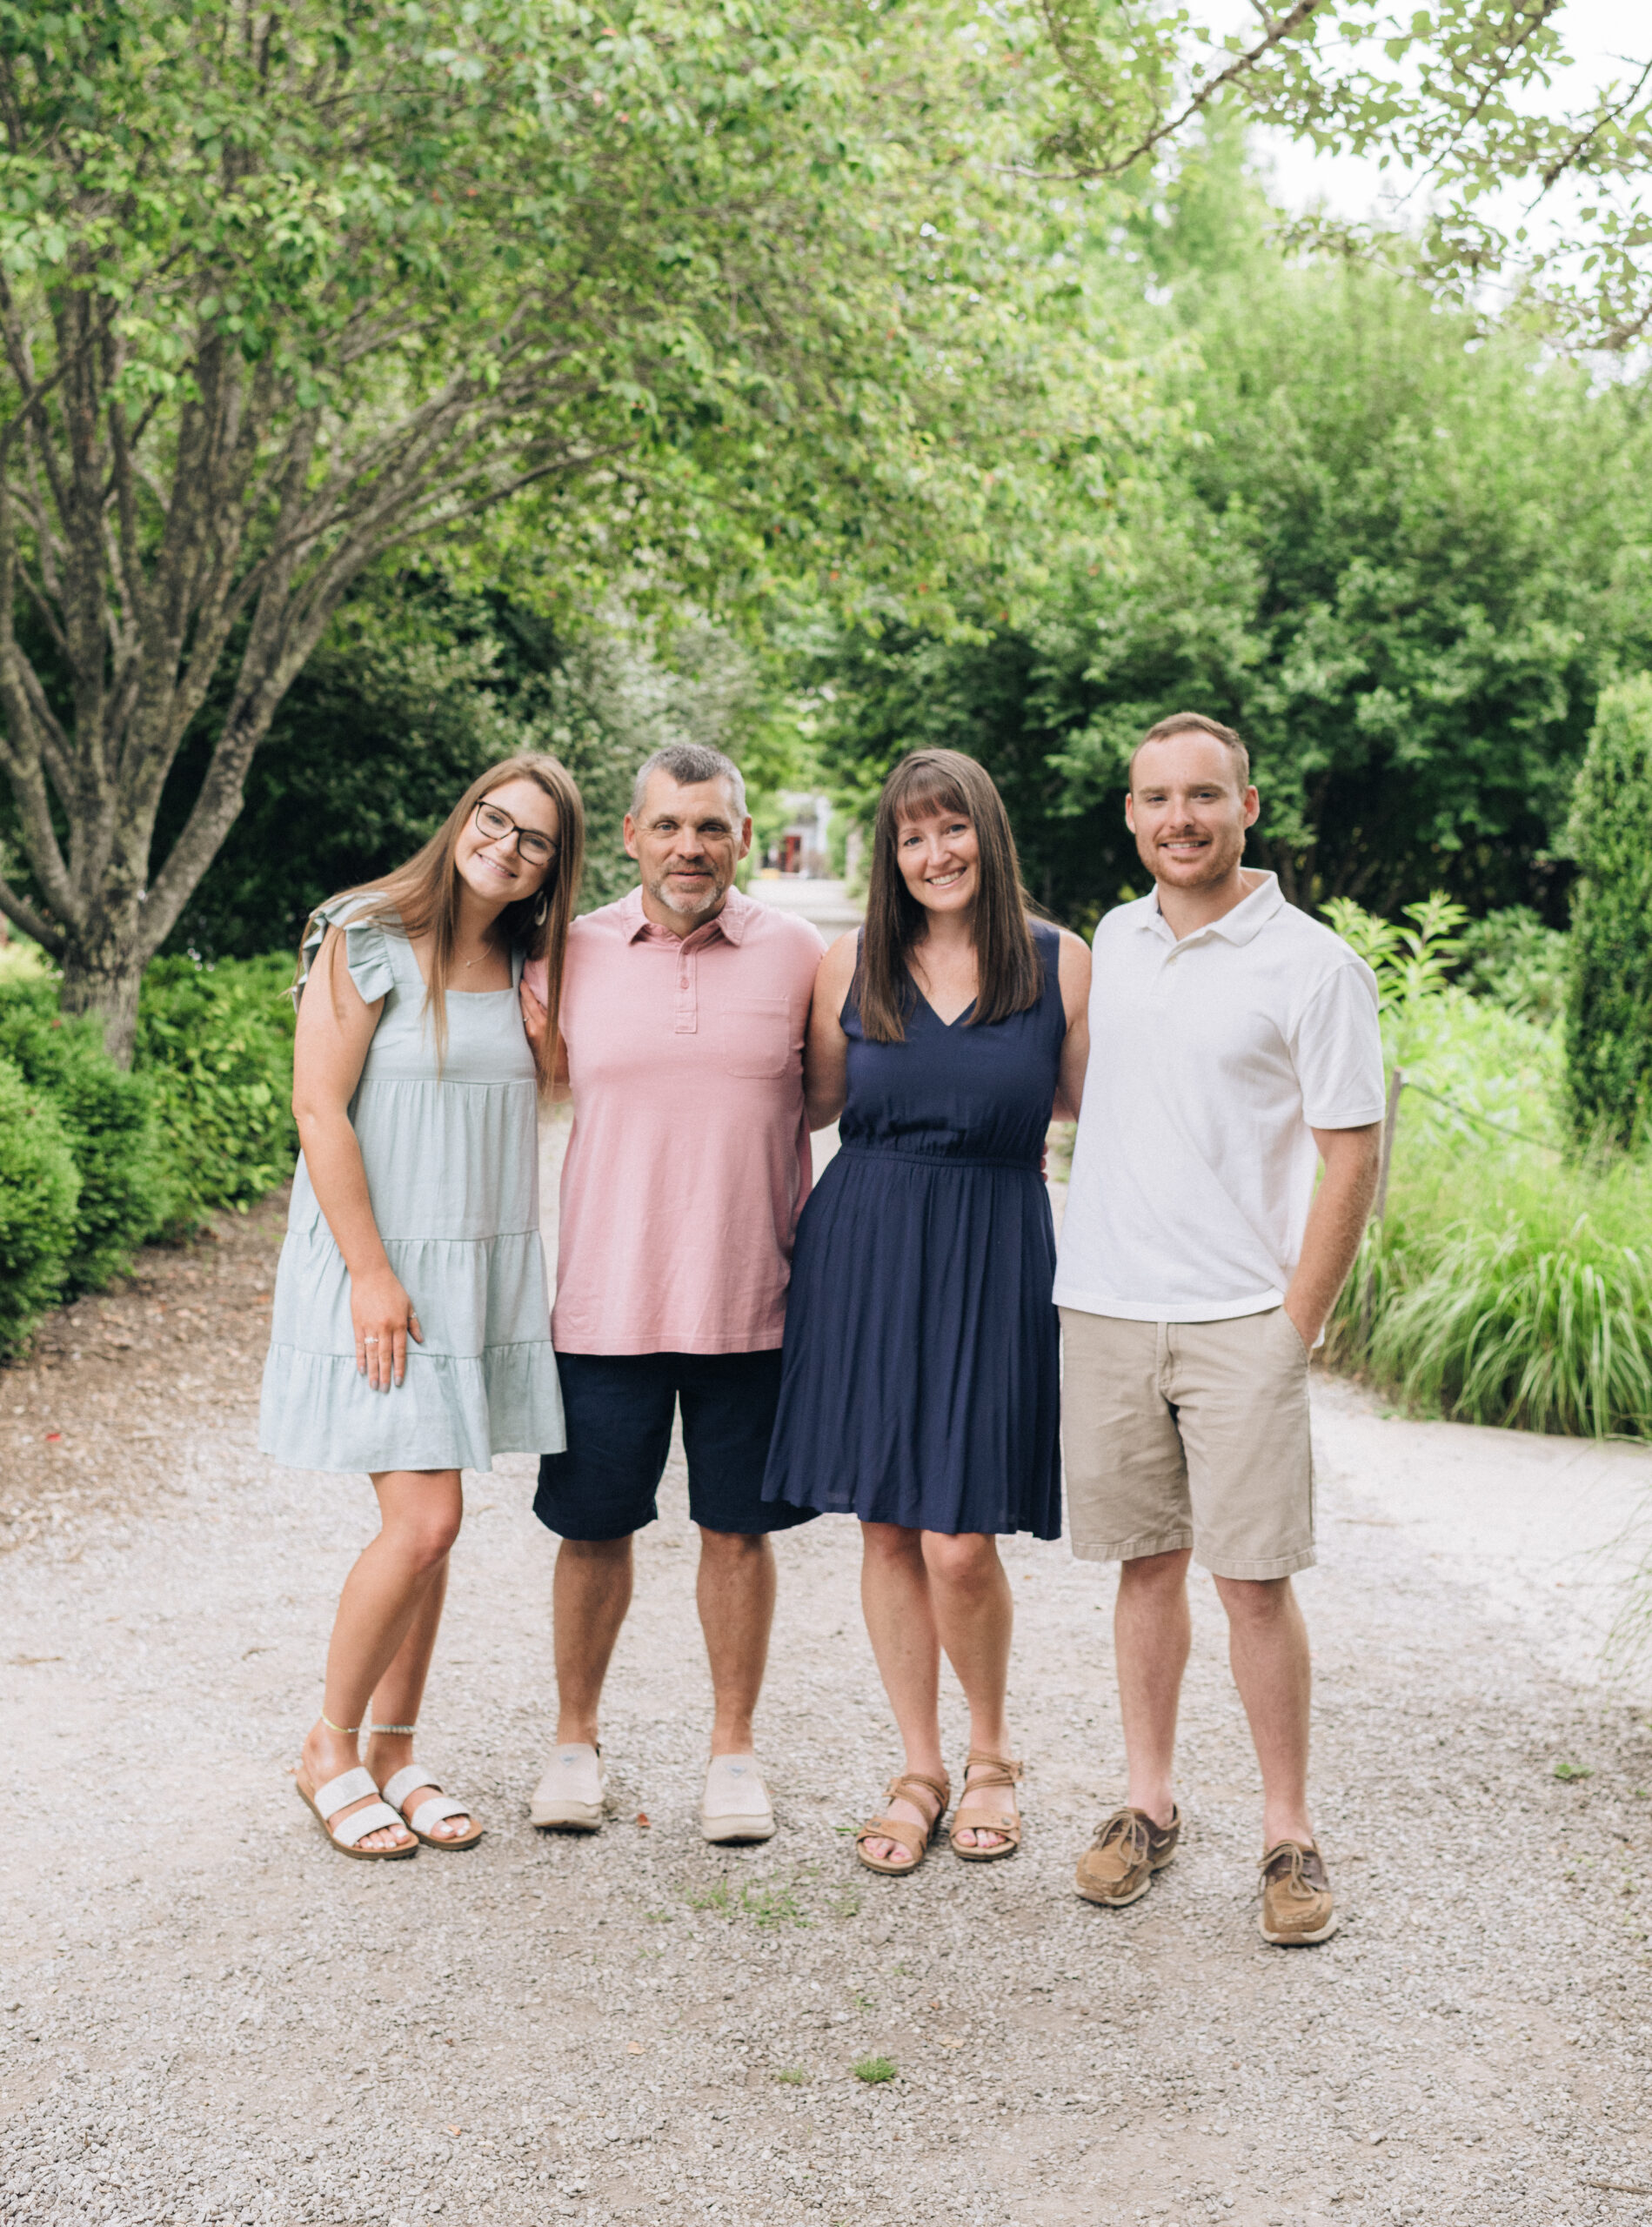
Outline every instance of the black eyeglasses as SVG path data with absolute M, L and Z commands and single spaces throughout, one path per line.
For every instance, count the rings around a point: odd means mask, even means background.
M 491 841 L 501 840 L 514 833 L 517 854 L 525 863 L 539 867 L 548 866 L 557 856 L 558 844 L 539 831 L 524 828 L 497 807 L 485 800 L 478 802 L 472 815 L 478 830 Z

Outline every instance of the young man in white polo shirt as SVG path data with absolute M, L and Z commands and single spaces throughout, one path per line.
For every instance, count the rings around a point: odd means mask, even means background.
M 1063 1439 L 1073 1553 L 1122 1563 L 1115 1614 L 1117 1670 L 1129 1781 L 1126 1804 L 1104 1820 L 1078 1869 L 1078 1892 L 1107 1906 L 1135 1902 L 1174 1851 L 1181 1828 L 1172 1779 L 1179 1693 L 1191 1642 L 1186 1580 L 1190 1555 L 1211 1570 L 1229 1623 L 1231 1662 L 1261 1765 L 1264 1798 L 1261 1931 L 1281 1945 L 1327 1939 L 1338 1916 L 1306 1804 L 1311 1679 L 1308 1637 L 1290 1577 L 1314 1562 L 1308 1361 L 1355 1255 L 1375 1186 L 1385 1090 L 1374 977 L 1345 943 L 1284 900 L 1274 876 L 1243 867 L 1246 833 L 1261 809 L 1244 745 L 1232 731 L 1196 713 L 1180 713 L 1152 728 L 1133 757 L 1126 816 L 1155 892 L 1106 915 L 1095 935 L 1089 1060 L 1055 1287 L 1064 1334 Z

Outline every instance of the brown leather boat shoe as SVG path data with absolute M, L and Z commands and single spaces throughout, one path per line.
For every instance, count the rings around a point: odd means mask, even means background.
M 1103 1821 L 1077 1869 L 1075 1883 L 1078 1894 L 1090 1902 L 1111 1907 L 1125 1907 L 1146 1894 L 1154 1873 L 1169 1863 L 1175 1853 L 1182 1824 L 1179 1808 L 1174 1808 L 1169 1825 L 1161 1828 L 1142 1809 L 1122 1806 Z
M 1306 1945 L 1323 1942 L 1335 1932 L 1340 1923 L 1323 1859 L 1315 1846 L 1283 1840 L 1267 1851 L 1261 1861 L 1262 1906 L 1258 1923 L 1264 1938 L 1277 1945 Z

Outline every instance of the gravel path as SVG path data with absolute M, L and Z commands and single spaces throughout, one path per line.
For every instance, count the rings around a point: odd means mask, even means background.
M 1020 1610 L 1012 1705 L 1028 1774 L 1027 1848 L 1012 1863 L 966 1869 L 943 1854 L 900 1883 L 856 1868 L 848 1839 L 895 1760 L 857 1603 L 854 1526 L 827 1520 L 780 1540 L 782 1598 L 761 1733 L 782 1830 L 765 1849 L 712 1852 L 694 1829 L 707 1699 L 679 1468 L 640 1550 L 638 1596 L 614 1669 L 606 1729 L 617 1813 L 594 1840 L 535 1836 L 525 1812 L 550 1731 L 549 1539 L 530 1517 L 527 1459 L 473 1481 L 421 1753 L 491 1826 L 477 1851 L 372 1868 L 332 1856 L 289 1784 L 339 1582 L 371 1521 L 366 1484 L 277 1471 L 254 1451 L 257 1365 L 278 1221 L 268 1208 L 191 1254 L 149 1254 L 137 1287 L 57 1319 L 30 1365 L 0 1373 L 2 1695 L 13 1793 L 0 1938 L 0 2219 L 52 2223 L 738 2223 L 899 2227 L 923 2219 L 1031 2223 L 1652 2221 L 1648 1943 L 1652 1735 L 1629 1690 L 1581 1682 L 1600 1622 L 1602 1562 L 1568 1560 L 1575 1529 L 1604 1543 L 1646 1492 L 1652 1457 L 1389 1421 L 1345 1386 L 1320 1387 L 1324 1565 L 1301 1583 L 1319 1658 L 1317 1800 L 1347 1926 L 1320 1950 L 1271 1951 L 1254 1931 L 1257 1782 L 1207 1584 L 1201 1584 L 1184 1726 L 1185 1851 L 1139 1906 L 1109 1914 L 1073 1897 L 1071 1866 L 1120 1781 L 1105 1576 L 1052 1545 L 1008 1548 Z M 852 2068 L 878 2055 L 896 2077 L 868 2086 Z

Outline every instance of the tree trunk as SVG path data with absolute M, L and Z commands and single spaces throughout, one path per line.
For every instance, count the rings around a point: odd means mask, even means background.
M 66 942 L 62 959 L 63 974 L 62 1006 L 70 1014 L 95 1013 L 103 1019 L 105 1047 L 121 1068 L 130 1067 L 134 1051 L 139 992 L 146 960 L 136 921 L 124 933 L 111 922 L 96 942 L 77 939 Z

